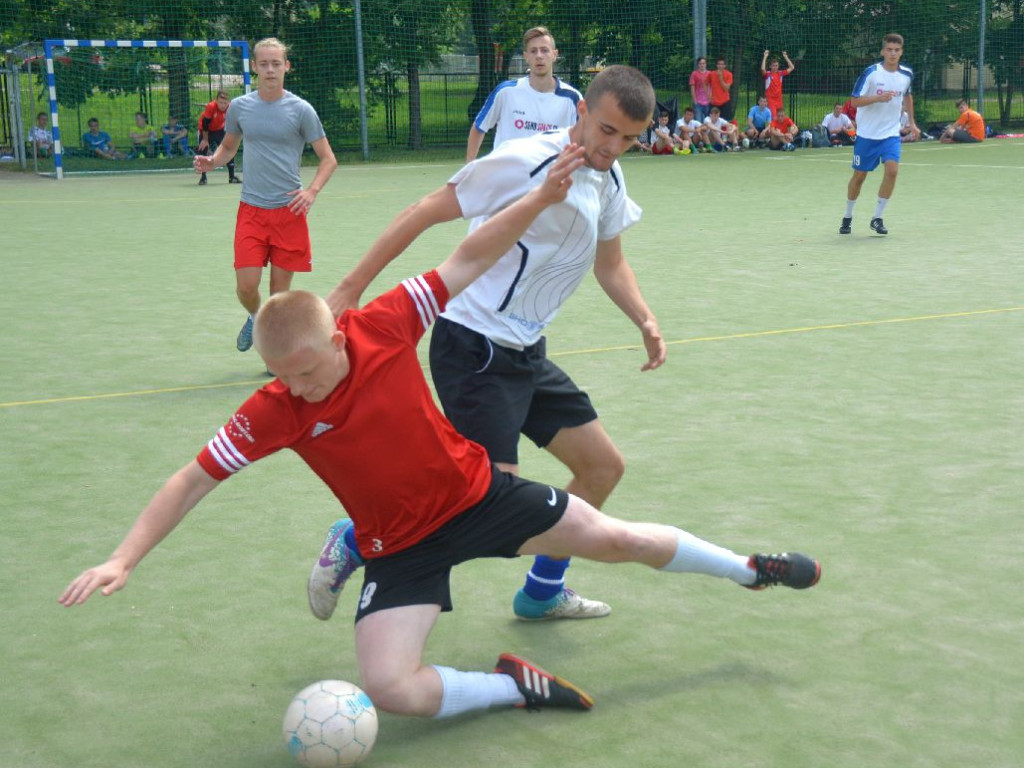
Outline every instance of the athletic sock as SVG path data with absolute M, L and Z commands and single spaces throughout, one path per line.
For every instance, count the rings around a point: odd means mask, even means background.
M 849 198 L 846 202 L 846 209 L 845 218 L 852 218 L 855 204 L 857 200 L 849 200 Z
M 664 571 L 698 573 L 730 579 L 739 584 L 750 585 L 756 581 L 756 572 L 748 566 L 748 558 L 698 538 L 687 532 L 680 529 L 674 529 L 677 536 L 677 550 L 672 560 L 660 569 Z
M 533 565 L 526 578 L 523 590 L 528 597 L 538 601 L 548 601 L 557 596 L 564 589 L 565 579 L 565 572 L 570 564 L 570 558 L 556 559 L 541 555 L 536 557 Z
M 364 563 L 363 559 L 359 551 L 355 536 L 355 526 L 351 524 L 345 531 L 343 536 L 345 545 L 356 557 L 361 565 Z
M 446 718 L 473 711 L 501 705 L 508 706 L 526 703 L 512 676 L 498 673 L 466 672 L 434 664 L 433 668 L 440 676 L 443 688 L 441 706 L 435 718 Z
M 888 202 L 888 198 L 877 198 L 877 203 L 874 215 L 874 218 L 881 218 L 885 208 Z

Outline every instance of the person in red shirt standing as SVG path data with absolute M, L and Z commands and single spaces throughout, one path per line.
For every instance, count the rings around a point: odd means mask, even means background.
M 734 114 L 731 97 L 731 87 L 733 83 L 733 75 L 726 67 L 726 60 L 720 56 L 716 61 L 716 69 L 711 73 L 710 80 L 711 93 L 710 100 L 711 106 L 719 108 L 720 117 L 727 121 L 732 121 Z
M 787 70 L 780 70 L 780 63 L 777 57 L 772 59 L 766 71 L 766 65 L 770 51 L 765 49 L 761 64 L 761 73 L 765 80 L 765 94 L 768 105 L 772 112 L 773 118 L 778 110 L 783 106 L 783 79 L 794 71 L 795 66 L 788 56 L 786 51 L 781 52 L 787 63 Z
M 199 153 L 207 152 L 211 155 L 223 141 L 225 136 L 225 116 L 230 103 L 230 95 L 226 92 L 222 90 L 217 92 L 215 100 L 208 103 L 199 118 L 198 128 L 200 141 L 197 149 Z M 233 157 L 226 165 L 229 174 L 228 183 L 241 183 L 241 179 L 236 176 Z M 207 185 L 207 175 L 204 171 L 201 175 L 198 185 Z
M 667 573 L 705 573 L 758 591 L 775 584 L 803 590 L 817 584 L 822 569 L 817 561 L 797 553 L 738 555 L 670 525 L 628 522 L 609 517 L 577 496 L 496 469 L 483 447 L 459 435 L 435 405 L 416 352 L 417 343 L 449 301 L 490 268 L 521 238 L 535 217 L 547 206 L 563 201 L 584 161 L 584 147 L 569 143 L 538 186 L 480 226 L 438 268 L 405 281 L 359 310 L 347 310 L 336 321 L 327 302 L 311 293 L 295 290 L 275 294 L 260 308 L 255 324 L 255 348 L 278 378 L 252 395 L 197 455 L 159 489 L 108 561 L 75 577 L 58 599 L 66 607 L 82 604 L 98 589 L 106 596 L 120 590 L 141 560 L 220 482 L 275 451 L 290 447 L 329 487 L 357 523 L 356 540 L 367 570 L 356 614 L 355 646 L 362 686 L 379 709 L 397 714 L 442 718 L 495 707 L 591 709 L 594 700 L 576 686 L 511 653 L 500 654 L 494 672 L 469 672 L 422 662 L 427 640 L 441 612 L 452 610 L 449 580 L 452 567 L 470 559 L 561 552 L 607 563 L 638 562 Z M 628 141 L 640 127 L 630 124 Z

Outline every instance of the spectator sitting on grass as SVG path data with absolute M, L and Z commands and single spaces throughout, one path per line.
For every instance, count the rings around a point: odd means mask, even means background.
M 88 120 L 89 131 L 83 135 L 82 140 L 84 148 L 93 156 L 111 160 L 118 160 L 125 159 L 124 153 L 118 151 L 113 143 L 109 134 L 99 129 L 99 122 L 97 118 L 93 117 Z
M 175 146 L 177 145 L 182 155 L 189 155 L 193 154 L 188 145 L 188 130 L 185 126 L 174 114 L 169 115 L 168 123 L 162 126 L 161 131 L 163 135 L 164 153 L 166 157 L 172 157 Z
M 983 118 L 977 111 L 971 110 L 965 99 L 960 99 L 956 104 L 961 113 L 957 121 L 947 126 L 939 140 L 943 143 L 975 143 L 983 141 L 985 137 L 985 126 Z

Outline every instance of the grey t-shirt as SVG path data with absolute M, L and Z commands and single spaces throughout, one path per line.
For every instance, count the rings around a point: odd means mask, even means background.
M 235 135 L 241 135 L 244 142 L 242 170 L 243 178 L 241 201 L 260 208 L 271 209 L 287 206 L 292 198 L 286 193 L 303 188 L 299 174 L 302 152 L 306 144 L 315 142 L 325 136 L 324 128 L 313 107 L 303 99 L 287 91 L 276 101 L 264 101 L 256 90 L 233 99 L 226 114 L 225 132 Z

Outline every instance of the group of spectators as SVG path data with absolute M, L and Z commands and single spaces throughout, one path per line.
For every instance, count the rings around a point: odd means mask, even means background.
M 88 131 L 82 135 L 82 148 L 88 156 L 111 160 L 121 160 L 148 157 L 192 156 L 194 152 L 189 143 L 190 132 L 186 125 L 175 115 L 169 115 L 168 121 L 157 130 L 150 123 L 147 113 L 140 111 L 134 114 L 134 124 L 129 130 L 128 135 L 131 145 L 127 152 L 119 150 L 109 133 L 101 129 L 99 119 L 93 116 L 87 121 Z M 231 99 L 226 92 L 218 92 L 216 99 L 207 105 L 199 120 L 198 131 L 201 149 L 209 144 L 209 132 L 223 130 L 224 114 Z M 38 157 L 50 157 L 53 152 L 53 137 L 47 113 L 39 112 L 36 117 L 36 123 L 29 132 L 29 141 Z
M 637 149 L 659 155 L 680 155 L 743 150 L 749 148 L 765 148 L 781 151 L 794 151 L 801 142 L 810 146 L 815 131 L 821 137 L 822 145 L 853 146 L 856 136 L 856 109 L 848 99 L 845 103 L 836 103 L 815 128 L 802 131 L 786 113 L 783 104 L 783 80 L 796 69 L 786 50 L 781 52 L 786 68 L 776 56 L 769 60 L 770 50 L 765 50 L 760 66 L 765 92 L 748 112 L 745 127 L 741 127 L 734 118 L 733 76 L 722 56 L 716 60 L 714 69 L 708 69 L 706 57 L 700 57 L 688 80 L 691 101 L 673 127 L 671 114 L 663 109 L 636 142 Z M 984 121 L 979 113 L 970 109 L 966 101 L 962 99 L 956 103 L 961 115 L 959 119 L 945 128 L 940 137 L 942 143 L 983 141 L 985 134 Z M 904 111 L 901 121 L 901 141 L 909 142 L 918 140 L 909 123 L 909 117 Z

